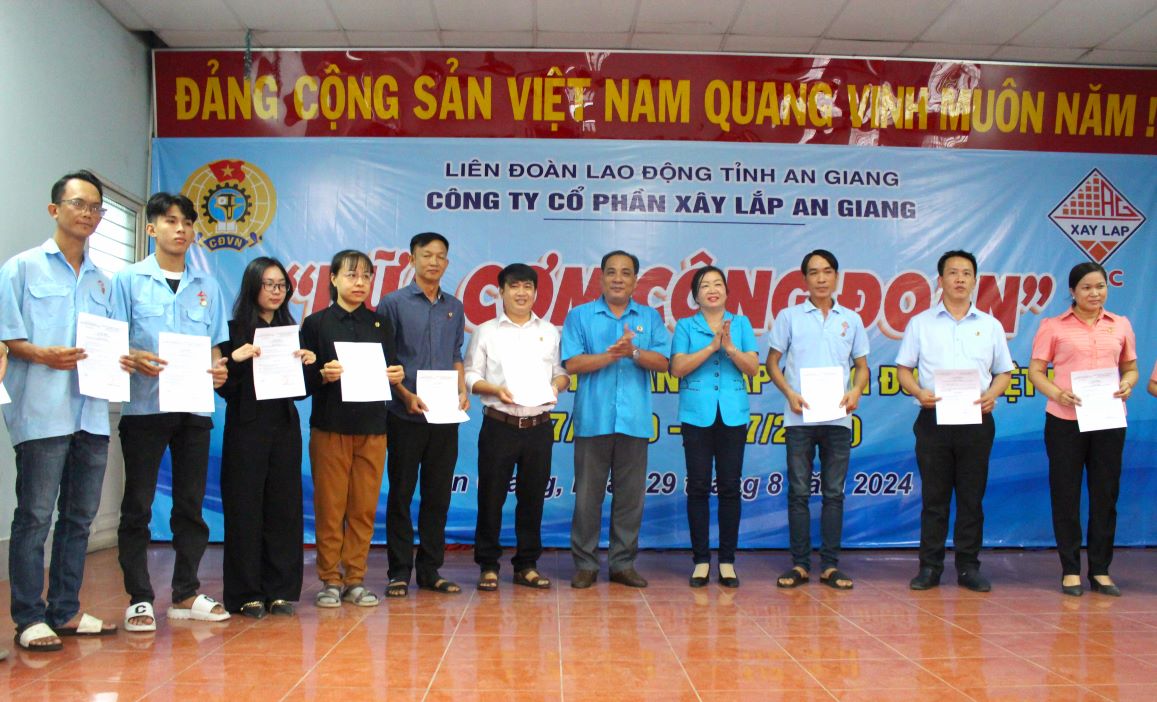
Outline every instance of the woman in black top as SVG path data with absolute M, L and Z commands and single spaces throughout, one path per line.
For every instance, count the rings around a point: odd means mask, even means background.
M 251 359 L 262 352 L 253 342 L 256 328 L 296 325 L 288 307 L 294 289 L 282 264 L 274 258 L 260 257 L 250 262 L 245 270 L 229 324 L 230 340 L 222 347 L 230 369 L 227 381 L 216 391 L 227 401 L 221 467 L 221 491 L 225 530 L 224 549 L 224 607 L 252 618 L 262 618 L 267 610 L 272 614 L 292 615 L 301 590 L 303 575 L 302 549 L 303 515 L 301 460 L 302 443 L 299 417 L 293 398 L 256 400 Z M 294 353 L 307 367 L 317 359 L 314 352 L 302 348 Z

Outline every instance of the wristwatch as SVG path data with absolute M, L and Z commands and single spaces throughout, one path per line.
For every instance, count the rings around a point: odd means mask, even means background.
M 632 352 L 632 357 L 633 361 L 638 361 L 640 357 L 641 351 L 637 346 Z

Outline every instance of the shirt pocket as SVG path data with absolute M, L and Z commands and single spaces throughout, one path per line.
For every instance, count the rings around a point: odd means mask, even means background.
M 102 293 L 99 288 L 94 287 L 90 291 L 86 305 L 91 313 L 106 317 L 111 317 L 111 302 L 107 294 Z
M 66 326 L 71 323 L 73 315 L 71 291 L 68 286 L 52 283 L 38 283 L 29 285 L 31 319 L 39 326 L 47 327 Z
M 205 309 L 200 307 L 195 307 L 191 308 L 183 308 L 182 315 L 184 324 L 187 324 L 189 329 L 194 330 L 198 333 L 208 334 L 209 323 L 208 322 L 208 316 Z

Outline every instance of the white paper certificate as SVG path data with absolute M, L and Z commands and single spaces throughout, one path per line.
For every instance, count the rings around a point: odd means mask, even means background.
M 936 371 L 934 378 L 935 385 L 934 394 L 941 398 L 936 404 L 937 425 L 981 424 L 982 420 L 981 406 L 976 403 L 982 393 L 979 371 L 972 369 L 941 369 Z
M 537 361 L 528 354 L 515 354 L 509 360 L 502 363 L 502 371 L 507 389 L 510 391 L 515 404 L 526 407 L 533 407 L 556 404 L 557 399 L 552 387 L 549 366 Z
M 301 359 L 293 354 L 300 348 L 298 326 L 259 327 L 255 330 L 253 344 L 262 350 L 260 355 L 252 358 L 253 380 L 256 400 L 261 400 L 304 396 L 305 392 L 304 381 Z
M 800 393 L 807 404 L 802 413 L 803 421 L 807 423 L 824 422 L 843 418 L 847 416 L 847 412 L 840 404 L 844 394 L 844 385 L 843 370 L 837 366 L 800 368 Z
M 458 379 L 459 375 L 457 370 L 440 371 L 430 370 L 418 370 L 416 381 L 416 393 L 427 406 L 425 414 L 427 422 L 435 424 L 459 423 L 468 421 L 468 415 L 459 408 Z
M 112 401 L 128 401 L 130 397 L 130 375 L 120 367 L 120 357 L 129 354 L 128 323 L 83 312 L 78 315 L 76 334 L 76 347 L 84 349 L 87 358 L 78 361 L 77 366 L 80 393 L 87 396 Z
M 381 344 L 373 342 L 333 342 L 342 369 L 341 382 L 342 400 L 348 402 L 379 402 L 391 400 L 392 396 L 387 376 L 387 364 Z
M 159 404 L 161 412 L 214 412 L 213 378 L 209 372 L 212 367 L 212 357 L 209 337 L 205 336 L 160 332 L 159 339 L 158 356 L 167 362 L 159 376 Z
M 9 404 L 11 401 L 10 397 L 5 387 L 0 382 L 0 405 Z
M 1080 404 L 1075 408 L 1077 417 L 1079 432 L 1085 432 L 1126 427 L 1126 419 L 1123 399 L 1112 397 L 1119 390 L 1120 380 L 1118 369 L 1113 367 L 1085 371 L 1074 371 L 1071 375 L 1072 392 L 1080 399 Z

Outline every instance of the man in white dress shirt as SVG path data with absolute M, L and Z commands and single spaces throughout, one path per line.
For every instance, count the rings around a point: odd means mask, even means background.
M 481 325 L 472 336 L 465 359 L 465 379 L 467 387 L 482 398 L 484 420 L 478 438 L 478 511 L 475 541 L 475 560 L 481 569 L 478 590 L 493 591 L 498 587 L 502 510 L 517 463 L 515 527 L 517 547 L 512 561 L 513 583 L 539 589 L 550 588 L 551 582 L 537 572 L 537 560 L 542 551 L 541 527 L 545 490 L 550 476 L 553 431 L 550 413 L 558 394 L 569 386 L 569 377 L 560 362 L 560 337 L 557 328 L 532 313 L 537 291 L 537 273 L 526 264 L 516 263 L 505 267 L 497 277 L 503 307 L 497 318 Z

